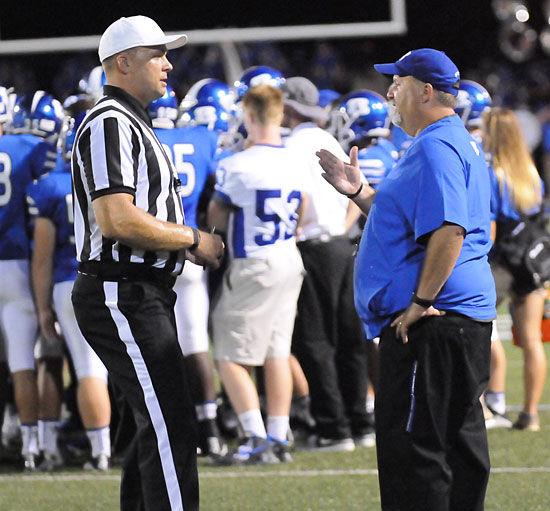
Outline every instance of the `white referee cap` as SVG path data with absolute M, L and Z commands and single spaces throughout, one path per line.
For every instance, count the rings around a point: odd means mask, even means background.
M 155 46 L 164 45 L 169 49 L 177 48 L 184 45 L 187 41 L 187 36 L 184 34 L 166 36 L 163 31 L 153 19 L 138 14 L 137 16 L 123 17 L 112 23 L 104 32 L 100 40 L 98 53 L 101 63 L 107 58 L 118 53 L 131 48 L 143 46 Z

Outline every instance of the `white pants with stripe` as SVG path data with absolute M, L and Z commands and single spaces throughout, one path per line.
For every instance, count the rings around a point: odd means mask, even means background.
M 5 339 L 8 363 L 12 373 L 24 370 L 31 370 L 35 369 L 34 348 L 38 331 L 38 322 L 31 293 L 29 261 L 25 260 L 0 260 L 0 322 Z
M 207 288 L 206 273 L 202 267 L 187 261 L 181 274 L 178 278 L 174 287 L 177 297 L 175 308 L 175 314 L 178 333 L 178 339 L 184 356 L 199 353 L 208 352 L 209 346 L 208 327 L 209 300 Z

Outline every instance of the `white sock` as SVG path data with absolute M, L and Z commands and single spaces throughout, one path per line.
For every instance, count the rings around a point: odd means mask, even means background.
M 503 392 L 497 392 L 487 391 L 484 396 L 486 404 L 497 413 L 501 415 L 505 414 L 506 410 L 505 393 Z
M 201 405 L 195 405 L 195 410 L 197 418 L 197 421 L 202 422 L 200 421 L 204 421 L 206 417 L 205 416 L 204 407 L 201 403 Z
M 373 396 L 369 394 L 367 394 L 366 403 L 366 409 L 368 413 L 374 412 L 374 401 L 375 401 Z
M 59 421 L 55 420 L 46 420 L 38 419 L 38 445 L 40 450 L 50 454 L 58 453 L 57 442 Z
M 38 442 L 38 428 L 37 424 L 21 424 L 22 444 L 22 455 L 24 456 L 30 454 L 39 455 Z
M 217 415 L 217 405 L 215 401 L 208 401 L 203 404 L 204 414 L 206 419 L 211 420 L 216 419 Z
M 289 428 L 289 416 L 268 416 L 267 426 L 267 430 L 268 436 L 280 442 L 286 442 Z
M 253 409 L 242 413 L 238 415 L 239 420 L 247 437 L 255 436 L 263 438 L 266 438 L 267 436 L 264 424 L 262 418 L 261 413 L 259 409 Z
M 217 406 L 216 402 L 212 401 L 208 401 L 199 405 L 196 405 L 195 408 L 198 421 L 211 420 L 217 418 Z
M 95 458 L 101 454 L 106 454 L 110 459 L 111 455 L 111 449 L 110 430 L 109 426 L 101 428 L 89 429 L 86 430 L 86 434 L 89 440 L 92 450 L 92 458 Z

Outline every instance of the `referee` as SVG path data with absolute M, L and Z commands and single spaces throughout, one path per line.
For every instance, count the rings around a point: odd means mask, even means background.
M 172 287 L 186 259 L 217 268 L 223 255 L 224 246 L 220 237 L 185 226 L 176 172 L 153 131 L 146 109 L 149 103 L 165 93 L 168 72 L 173 69 L 166 56 L 167 50 L 186 44 L 186 35 L 166 36 L 153 19 L 141 16 L 118 19 L 106 29 L 99 43 L 99 57 L 106 75 L 104 95 L 90 111 L 78 131 L 74 146 L 72 164 L 74 195 L 75 233 L 79 271 L 73 290 L 72 299 L 80 330 L 105 364 L 116 387 L 132 411 L 138 431 L 125 455 L 121 487 L 121 510 L 194 511 L 199 509 L 194 409 L 188 391 L 182 353 L 178 343 L 173 309 L 176 297 Z

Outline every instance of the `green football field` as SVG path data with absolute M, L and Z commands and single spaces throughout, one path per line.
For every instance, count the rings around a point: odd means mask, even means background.
M 215 468 L 200 460 L 201 507 L 202 511 L 332 511 L 375 510 L 380 508 L 374 449 L 361 448 L 352 453 L 329 453 L 295 452 L 295 463 L 271 467 Z M 536 433 L 502 430 L 488 431 L 493 466 L 486 503 L 486 511 L 547 511 L 550 507 L 548 500 L 550 483 L 550 391 L 547 384 L 542 402 L 546 404 L 541 412 L 542 432 Z M 118 509 L 119 470 L 114 469 L 105 475 L 96 475 L 74 470 L 50 474 L 24 474 L 8 472 L 4 466 L 0 478 L 0 511 L 112 511 Z M 522 369 L 521 350 L 505 342 L 508 359 L 507 398 L 511 417 L 515 418 L 522 399 L 521 373 Z

